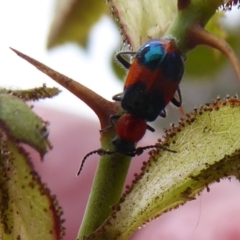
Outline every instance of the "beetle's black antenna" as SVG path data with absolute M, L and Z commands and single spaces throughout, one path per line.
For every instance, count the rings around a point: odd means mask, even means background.
M 139 147 L 135 149 L 134 154 L 138 156 L 142 154 L 145 150 L 154 148 L 158 149 L 162 149 L 168 151 L 168 152 L 177 153 L 177 151 L 169 149 L 161 145 L 155 144 L 157 145 L 151 145 L 143 147 Z
M 88 157 L 94 154 L 97 154 L 101 156 L 106 155 L 111 155 L 117 152 L 115 151 L 109 151 L 99 148 L 101 149 L 99 149 L 92 151 L 85 155 L 82 161 L 78 171 L 76 175 L 79 176 L 83 168 L 83 166 Z
M 132 157 L 137 155 L 138 156 L 142 154 L 145 150 L 154 148 L 158 149 L 162 149 L 173 153 L 177 153 L 176 151 L 169 149 L 159 144 L 155 144 L 157 145 L 151 145 L 143 147 L 139 147 L 137 148 L 132 152 L 124 153 L 125 155 L 130 156 Z M 117 153 L 117 151 L 110 151 L 106 150 L 99 148 L 101 149 L 99 149 L 92 151 L 85 155 L 82 161 L 78 171 L 77 174 L 77 176 L 79 176 L 83 168 L 84 164 L 88 157 L 94 154 L 97 154 L 101 156 L 106 155 L 111 155 L 115 153 Z

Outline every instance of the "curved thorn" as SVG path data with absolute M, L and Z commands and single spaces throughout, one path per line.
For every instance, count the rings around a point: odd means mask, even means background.
M 39 70 L 47 75 L 58 83 L 64 87 L 80 99 L 86 104 L 95 112 L 99 119 L 101 123 L 101 127 L 103 128 L 107 126 L 108 126 L 109 120 L 109 116 L 116 112 L 117 108 L 116 104 L 107 100 L 88 88 L 76 81 L 54 70 L 40 62 L 22 53 L 15 49 L 11 48 L 9 48 L 13 51 L 19 56 L 34 66 Z

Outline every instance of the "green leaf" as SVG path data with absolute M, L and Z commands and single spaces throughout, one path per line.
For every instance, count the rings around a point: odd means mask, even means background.
M 22 100 L 14 96 L 6 94 L 0 94 L 0 130 L 3 129 L 8 136 L 10 138 L 18 142 L 22 142 L 28 144 L 34 148 L 39 152 L 42 157 L 51 146 L 47 138 L 48 136 L 47 123 L 45 122 L 34 113 L 29 106 L 25 104 Z
M 112 13 L 115 17 L 121 29 L 123 35 L 125 39 L 131 46 L 135 51 L 145 42 L 150 39 L 154 38 L 158 38 L 163 35 L 166 30 L 175 16 L 177 12 L 177 2 L 174 0 L 153 0 L 155 1 L 143 0 L 136 1 L 108 0 Z
M 186 202 L 194 199 L 194 196 L 210 183 L 217 181 L 221 178 L 234 175 L 239 177 L 240 161 L 240 101 L 237 96 L 226 100 L 217 100 L 210 104 L 208 104 L 188 115 L 186 119 L 179 122 L 179 126 L 172 126 L 172 129 L 166 131 L 164 145 L 178 152 L 175 154 L 162 150 L 151 154 L 149 161 L 143 165 L 142 171 L 136 178 L 121 199 L 119 203 L 115 205 L 113 213 L 97 231 L 85 239 L 119 239 L 128 239 L 131 234 L 139 227 L 149 220 Z
M 61 240 L 64 234 L 64 230 L 61 225 L 62 223 L 61 217 L 62 211 L 58 205 L 55 197 L 50 195 L 50 191 L 41 183 L 40 178 L 34 170 L 32 165 L 29 160 L 27 155 L 23 149 L 16 147 L 15 143 L 8 140 L 5 135 L 0 132 L 0 187 L 0 239 L 7 240 L 17 239 L 32 240 Z
M 58 0 L 55 4 L 55 11 L 53 21 L 51 25 L 47 42 L 47 47 L 51 48 L 66 42 L 76 42 L 81 45 L 84 45 L 88 36 L 89 30 L 92 26 L 99 19 L 102 14 L 106 12 L 106 4 L 102 1 L 98 1 L 90 0 L 86 1 L 72 0 Z
M 42 87 L 37 87 L 32 89 L 20 90 L 9 90 L 11 89 L 0 88 L 0 94 L 4 93 L 7 94 L 15 96 L 25 101 L 36 101 L 41 99 L 50 98 L 51 98 L 57 95 L 61 92 L 57 87 L 48 88 L 44 83 Z

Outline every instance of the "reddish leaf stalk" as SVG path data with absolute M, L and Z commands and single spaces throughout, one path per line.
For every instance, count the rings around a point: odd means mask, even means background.
M 181 10 L 187 8 L 187 6 L 192 2 L 189 0 L 178 0 L 177 4 L 178 6 L 178 10 Z
M 187 33 L 187 39 L 186 37 L 188 47 L 190 48 L 194 48 L 198 45 L 206 45 L 216 49 L 225 54 L 231 63 L 234 69 L 238 79 L 240 82 L 240 64 L 239 60 L 237 56 L 229 44 L 224 40 L 216 36 L 202 28 L 199 24 L 193 24 L 188 28 Z

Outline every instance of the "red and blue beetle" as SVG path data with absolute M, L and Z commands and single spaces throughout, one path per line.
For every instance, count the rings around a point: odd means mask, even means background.
M 150 40 L 143 44 L 137 52 L 128 51 L 124 51 L 117 53 L 116 58 L 128 71 L 124 85 L 124 92 L 113 96 L 113 100 L 120 101 L 122 107 L 125 112 L 122 116 L 111 116 L 110 120 L 113 125 L 115 120 L 117 120 L 115 125 L 116 135 L 112 142 L 114 146 L 114 150 L 112 151 L 101 149 L 96 150 L 89 153 L 83 158 L 80 168 L 77 174 L 79 175 L 88 156 L 96 153 L 100 155 L 119 153 L 130 156 L 140 155 L 145 149 L 154 148 L 165 148 L 162 146 L 155 145 L 136 148 L 136 144 L 144 135 L 147 129 L 154 132 L 154 129 L 146 123 L 153 121 L 159 116 L 166 117 L 165 108 L 170 101 L 177 107 L 181 107 L 181 93 L 179 87 L 180 82 L 182 78 L 184 70 L 184 60 L 181 53 L 176 46 L 175 39 L 169 37 L 158 39 Z M 122 56 L 130 55 L 131 62 Z M 175 152 L 168 149 L 165 150 Z

